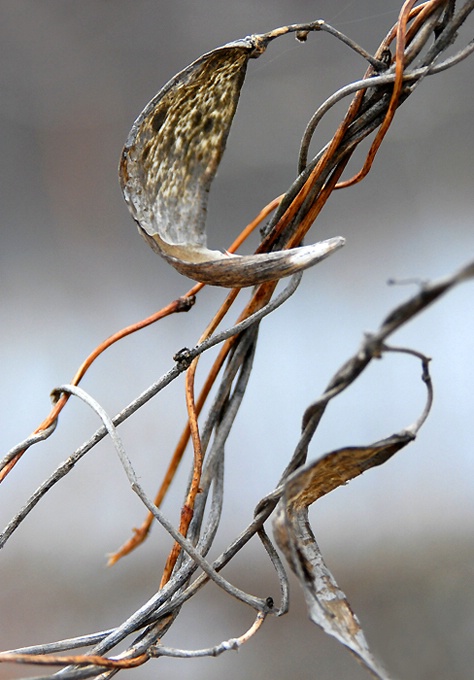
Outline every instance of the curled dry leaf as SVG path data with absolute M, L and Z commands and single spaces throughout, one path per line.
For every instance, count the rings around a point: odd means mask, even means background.
M 151 247 L 181 273 L 200 282 L 229 287 L 242 287 L 287 276 L 311 266 L 341 247 L 345 239 L 338 237 L 312 245 L 270 253 L 240 256 L 207 248 L 205 228 L 208 194 L 222 156 L 235 112 L 249 59 L 263 53 L 271 39 L 291 29 L 286 27 L 267 34 L 253 36 L 227 44 L 204 55 L 175 76 L 149 103 L 134 123 L 122 153 L 119 175 L 123 195 L 142 235 Z
M 350 447 L 331 452 L 320 459 L 299 469 L 289 477 L 285 483 L 283 495 L 276 512 L 273 523 L 275 539 L 297 577 L 303 589 L 311 620 L 350 649 L 376 678 L 387 680 L 388 676 L 371 653 L 360 624 L 350 606 L 344 593 L 338 586 L 333 576 L 325 564 L 308 520 L 308 508 L 311 503 L 368 469 L 383 463 L 416 437 L 413 433 L 403 432 L 366 447 Z

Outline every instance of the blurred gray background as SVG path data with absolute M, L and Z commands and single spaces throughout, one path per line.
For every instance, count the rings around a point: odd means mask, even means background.
M 120 151 L 135 117 L 167 80 L 201 54 L 228 41 L 288 23 L 324 18 L 372 52 L 396 19 L 400 1 L 220 0 L 1 0 L 0 5 L 1 229 L 0 234 L 1 424 L 0 437 L 2 453 L 29 434 L 48 413 L 50 389 L 69 380 L 95 344 L 122 327 L 147 316 L 190 288 L 190 283 L 167 266 L 141 240 L 121 196 L 116 174 Z M 274 486 L 298 438 L 301 415 L 343 361 L 356 351 L 364 332 L 376 328 L 386 313 L 415 290 L 412 286 L 387 287 L 387 278 L 434 278 L 453 271 L 474 257 L 472 192 L 474 96 L 471 59 L 452 70 L 425 80 L 399 112 L 368 177 L 362 184 L 334 195 L 309 236 L 312 241 L 339 233 L 348 239 L 345 249 L 306 274 L 297 294 L 262 325 L 253 375 L 228 448 L 225 512 L 215 555 L 250 521 L 255 503 Z M 320 501 L 312 512 L 315 531 L 328 563 L 362 621 L 370 641 L 394 676 L 412 679 L 471 678 L 474 659 L 474 519 L 472 435 L 473 331 L 472 283 L 456 290 L 394 337 L 394 344 L 411 346 L 432 356 L 435 406 L 417 441 L 394 459 Z M 108 441 L 100 444 L 37 507 L 1 552 L 0 648 L 38 643 L 115 626 L 155 592 L 169 541 L 158 529 L 140 550 L 111 569 L 105 569 L 106 554 L 117 549 L 144 517 Z M 274 43 L 258 61 L 251 61 L 227 151 L 211 193 L 209 219 L 210 247 L 225 247 L 269 199 L 283 192 L 294 178 L 299 141 L 312 112 L 333 91 L 362 75 L 366 65 L 341 44 L 325 35 L 312 35 L 304 46 L 289 36 Z M 309 623 L 296 582 L 288 616 L 270 622 L 241 652 L 210 660 L 156 662 L 123 677 L 240 678 L 367 678 L 350 656 Z M 419 365 L 409 358 L 395 355 L 373 365 L 354 387 L 332 404 L 310 449 L 312 458 L 341 446 L 369 443 L 413 423 L 425 403 Z M 102 356 L 81 384 L 113 415 L 171 367 L 174 352 L 195 342 L 225 292 L 205 289 L 191 314 L 174 316 L 125 340 Z M 185 412 L 182 379 L 146 406 L 119 430 L 144 487 L 153 495 L 181 429 Z M 43 479 L 98 427 L 98 421 L 82 404 L 70 402 L 52 439 L 29 452 L 1 487 L 0 519 L 3 527 Z M 207 646 L 244 632 L 252 615 L 210 587 L 183 610 L 167 644 L 191 648 Z M 254 544 L 225 573 L 239 585 L 260 594 L 278 596 L 277 584 L 259 546 Z M 312 146 L 314 152 L 329 139 L 344 111 L 344 103 L 324 120 Z M 170 519 L 178 517 L 189 457 L 164 507 Z M 41 674 L 33 668 L 0 667 L 0 678 Z M 203 358 L 200 380 L 211 360 Z M 458 44 L 471 38 L 466 27 Z

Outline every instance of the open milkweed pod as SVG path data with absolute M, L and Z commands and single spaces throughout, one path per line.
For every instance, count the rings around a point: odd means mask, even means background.
M 311 266 L 342 246 L 345 239 L 338 237 L 312 245 L 287 250 L 243 256 L 207 249 L 205 228 L 208 194 L 222 156 L 237 105 L 249 58 L 261 56 L 269 41 L 290 27 L 286 27 L 263 35 L 253 36 L 224 45 L 202 56 L 170 80 L 150 102 L 134 123 L 123 150 L 119 171 L 120 182 L 124 197 L 142 235 L 151 247 L 181 273 L 202 283 L 230 287 L 243 287 L 281 278 Z

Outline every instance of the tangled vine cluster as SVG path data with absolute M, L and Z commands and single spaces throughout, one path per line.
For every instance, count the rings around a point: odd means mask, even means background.
M 52 412 L 30 437 L 19 443 L 0 462 L 2 480 L 34 444 L 53 436 L 60 414 L 71 396 L 82 400 L 101 418 L 101 427 L 60 465 L 25 503 L 0 535 L 1 548 L 46 494 L 105 436 L 111 439 L 133 492 L 139 497 L 147 513 L 144 523 L 110 560 L 112 564 L 142 544 L 154 524 L 159 524 L 174 540 L 157 592 L 114 629 L 0 653 L 0 661 L 61 667 L 62 679 L 105 678 L 163 656 L 187 657 L 214 656 L 241 646 L 257 632 L 268 616 L 284 614 L 288 608 L 288 574 L 279 553 L 267 530 L 267 521 L 272 520 L 274 541 L 302 586 L 311 620 L 350 649 L 375 677 L 385 680 L 387 673 L 371 653 L 360 624 L 323 559 L 308 520 L 308 507 L 322 496 L 373 466 L 380 465 L 413 440 L 429 414 L 433 396 L 428 357 L 408 348 L 391 347 L 387 342 L 392 334 L 452 288 L 474 276 L 474 262 L 439 281 L 423 284 L 415 295 L 387 315 L 376 332 L 365 336 L 360 347 L 334 374 L 322 395 L 303 414 L 301 435 L 275 489 L 258 503 L 251 524 L 211 563 L 207 558 L 219 525 L 224 501 L 223 489 L 225 445 L 246 390 L 255 353 L 260 323 L 296 292 L 304 270 L 344 245 L 341 236 L 309 247 L 300 245 L 333 191 L 356 184 L 367 175 L 398 107 L 408 99 L 423 79 L 455 66 L 474 52 L 474 41 L 455 50 L 459 30 L 474 9 L 474 0 L 457 7 L 452 0 L 432 0 L 422 3 L 406 0 L 397 19 L 373 57 L 323 21 L 291 25 L 226 45 L 205 55 L 179 74 L 150 102 L 133 127 L 121 158 L 120 179 L 126 200 L 144 238 L 170 264 L 197 281 L 191 289 L 151 317 L 112 336 L 88 357 L 69 384 L 56 387 Z M 269 203 L 224 254 L 207 248 L 204 217 L 208 192 L 225 145 L 249 60 L 262 54 L 272 40 L 293 32 L 301 42 L 316 32 L 329 31 L 370 63 L 363 77 L 331 95 L 311 117 L 301 143 L 297 177 L 286 193 Z M 330 401 L 352 385 L 373 359 L 394 351 L 408 353 L 420 361 L 427 394 L 425 407 L 417 420 L 397 434 L 363 447 L 345 447 L 307 463 L 308 447 Z M 232 289 L 194 347 L 178 351 L 168 372 L 113 418 L 78 384 L 91 363 L 112 343 L 171 314 L 191 311 L 195 298 L 206 285 L 223 285 Z M 120 437 L 119 426 L 184 372 L 188 418 L 155 499 L 151 499 L 142 487 Z M 254 610 L 255 620 L 245 633 L 203 650 L 169 648 L 163 641 L 185 603 L 210 581 Z M 255 535 L 261 540 L 280 582 L 280 601 L 247 593 L 223 578 L 221 571 Z M 189 442 L 193 450 L 192 467 L 177 526 L 159 508 Z M 346 114 L 330 142 L 309 160 L 309 147 L 319 121 L 337 102 L 353 94 Z M 373 139 L 363 168 L 351 179 L 340 179 L 353 152 L 371 134 Z M 258 251 L 252 256 L 234 255 L 243 239 L 269 216 Z M 200 394 L 195 394 L 194 381 L 200 356 L 215 347 L 220 347 Z M 254 286 L 251 297 L 228 330 L 217 330 L 244 286 Z M 277 280 L 289 276 L 286 287 L 276 295 Z M 201 420 L 212 386 L 216 388 L 212 403 Z M 126 650 L 114 655 L 114 649 L 129 637 Z M 88 653 L 74 654 L 74 649 L 89 647 Z

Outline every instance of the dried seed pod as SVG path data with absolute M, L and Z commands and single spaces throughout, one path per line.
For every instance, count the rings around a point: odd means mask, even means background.
M 149 103 L 135 122 L 123 149 L 119 172 L 120 181 L 124 197 L 141 233 L 152 248 L 181 273 L 203 283 L 229 287 L 242 287 L 280 278 L 311 266 L 344 244 L 344 239 L 339 237 L 317 244 L 274 253 L 239 256 L 207 248 L 205 228 L 208 194 L 223 152 L 237 105 L 249 58 L 259 56 L 276 34 L 272 33 L 232 42 L 204 55 L 175 76 Z

